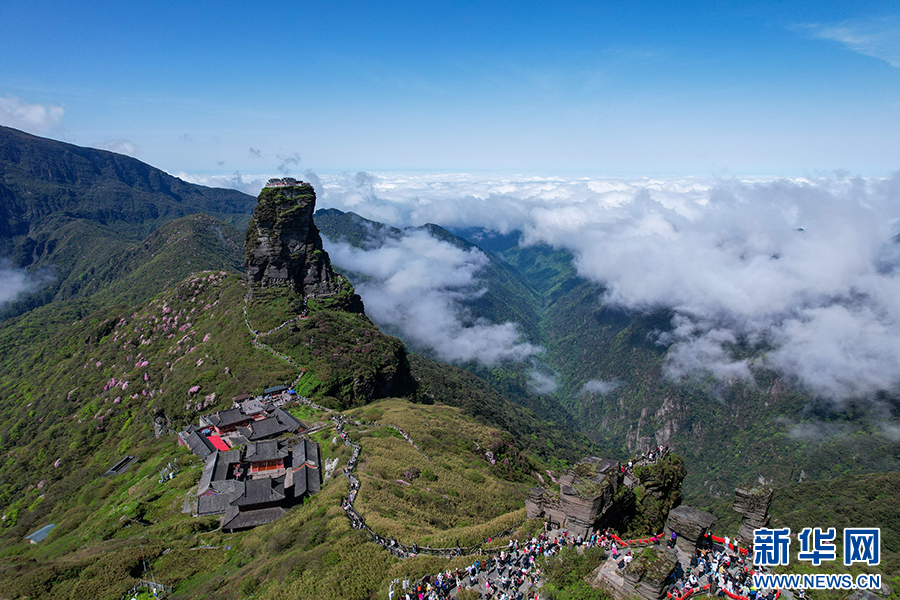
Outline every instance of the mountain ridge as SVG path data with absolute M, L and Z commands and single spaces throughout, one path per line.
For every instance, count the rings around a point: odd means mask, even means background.
M 55 297 L 63 290 L 77 287 L 77 281 L 92 265 L 83 260 L 86 250 L 94 254 L 91 263 L 114 262 L 127 245 L 139 241 L 166 222 L 197 213 L 206 213 L 241 229 L 247 224 L 255 199 L 235 190 L 215 189 L 188 183 L 131 157 L 43 138 L 0 125 L 0 258 L 6 259 L 8 267 L 43 274 L 41 287 L 28 298 L 4 307 L 0 318 L 20 314 Z

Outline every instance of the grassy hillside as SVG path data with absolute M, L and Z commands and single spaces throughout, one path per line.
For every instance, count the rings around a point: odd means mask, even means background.
M 386 594 L 388 582 L 397 577 L 419 576 L 462 564 L 471 557 L 452 560 L 422 557 L 400 561 L 351 529 L 339 503 L 348 490 L 346 480 L 338 475 L 325 481 L 322 492 L 291 511 L 283 520 L 242 533 L 223 535 L 214 519 L 198 519 L 182 513 L 180 508 L 199 478 L 201 462 L 171 441 L 146 437 L 134 451 L 143 461 L 119 477 L 104 479 L 94 470 L 73 497 L 78 501 L 60 504 L 44 518 L 59 525 L 46 541 L 35 547 L 4 534 L 4 550 L 0 558 L 0 597 L 69 597 L 83 594 L 99 599 L 120 597 L 141 574 L 145 560 L 158 581 L 175 586 L 174 598 L 211 597 L 240 599 L 252 594 L 264 598 L 362 599 Z M 477 543 L 524 519 L 523 501 L 535 465 L 523 457 L 525 468 L 509 472 L 490 464 L 483 452 L 503 432 L 482 426 L 453 407 L 414 405 L 401 400 L 385 400 L 348 413 L 373 424 L 346 428 L 353 440 L 363 444 L 358 471 L 362 484 L 356 506 L 375 530 L 406 543 L 464 545 Z M 351 453 L 328 429 L 314 436 L 322 444 L 324 460 L 337 459 L 337 475 Z M 176 457 L 181 472 L 172 480 L 159 484 L 156 471 Z M 422 449 L 424 456 L 386 426 L 399 424 Z
M 555 423 L 529 409 L 509 400 L 483 379 L 466 370 L 438 363 L 412 353 L 410 359 L 411 370 L 417 382 L 417 397 L 420 402 L 445 404 L 461 408 L 465 414 L 475 417 L 481 422 L 508 432 L 516 447 L 551 461 L 575 462 L 592 451 L 590 442 L 585 435 L 579 434 L 564 423 Z

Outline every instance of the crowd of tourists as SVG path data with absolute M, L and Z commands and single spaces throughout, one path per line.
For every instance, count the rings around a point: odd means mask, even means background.
M 774 600 L 777 596 L 777 590 L 767 590 L 763 593 L 755 588 L 752 581 L 753 567 L 745 557 L 730 552 L 725 548 L 717 549 L 701 542 L 701 547 L 692 555 L 688 570 L 676 570 L 672 577 L 673 580 L 668 591 L 669 596 L 675 598 L 685 598 L 693 593 L 703 592 L 711 596 L 727 597 L 740 596 L 754 600 Z
M 655 464 L 664 458 L 669 452 L 668 442 L 664 445 L 659 445 L 652 450 L 643 452 L 641 456 L 620 464 L 620 469 L 622 473 L 626 473 L 633 475 L 634 468 L 640 466 L 647 466 Z
M 408 546 L 378 534 L 371 530 L 353 506 L 361 484 L 354 473 L 362 446 L 352 441 L 344 429 L 345 423 L 362 424 L 337 414 L 333 419 L 336 431 L 343 443 L 353 450 L 343 471 L 351 486 L 341 504 L 354 529 L 368 531 L 372 540 L 400 558 L 418 555 L 424 552 L 455 555 L 476 551 L 485 552 L 465 568 L 432 575 L 413 581 L 395 581 L 390 590 L 392 600 L 398 593 L 401 600 L 449 600 L 466 587 L 477 592 L 480 598 L 494 600 L 536 600 L 540 598 L 539 591 L 541 570 L 540 557 L 554 557 L 565 546 L 585 548 L 602 547 L 621 570 L 626 569 L 634 557 L 633 550 L 608 530 L 595 531 L 586 537 L 570 535 L 567 531 L 555 532 L 545 531 L 527 541 L 510 540 L 507 548 L 483 551 L 476 547 L 463 549 L 421 549 L 415 544 Z M 747 559 L 737 553 L 730 552 L 728 544 L 723 548 L 715 547 L 706 540 L 701 540 L 701 546 L 691 558 L 689 569 L 677 568 L 667 585 L 667 596 L 674 600 L 683 600 L 696 593 L 735 598 L 739 596 L 751 600 L 776 600 L 778 594 L 773 590 L 761 593 L 753 587 L 752 568 Z M 662 459 L 668 452 L 668 445 L 658 447 L 624 466 L 626 470 Z M 671 548 L 675 543 L 677 534 L 673 532 L 670 539 L 663 540 L 661 534 L 648 537 L 650 544 L 662 544 L 665 540 Z M 414 443 L 405 435 L 408 442 Z
M 574 538 L 564 531 L 561 535 L 552 536 L 548 533 L 543 533 L 524 542 L 513 540 L 494 557 L 480 557 L 468 566 L 454 571 L 448 571 L 413 582 L 406 582 L 406 587 L 399 590 L 402 600 L 448 600 L 464 589 L 468 588 L 476 591 L 482 599 L 503 600 L 533 600 L 539 598 L 536 586 L 541 574 L 539 558 L 555 556 L 563 547 L 586 544 L 585 540 Z

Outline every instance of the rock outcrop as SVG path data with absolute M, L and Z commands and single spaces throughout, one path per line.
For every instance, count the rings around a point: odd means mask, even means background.
M 666 580 L 675 569 L 678 562 L 677 553 L 672 549 L 654 546 L 636 552 L 634 559 L 623 572 L 624 589 L 629 591 L 628 597 L 636 597 L 648 600 L 659 600 L 665 596 Z
M 542 488 L 533 488 L 526 499 L 526 513 L 528 518 L 544 517 L 549 521 L 569 530 L 572 535 L 586 535 L 592 530 L 596 523 L 613 505 L 618 490 L 622 483 L 622 476 L 617 462 L 594 457 L 585 459 L 569 470 L 560 479 L 560 493 L 556 495 Z
M 289 286 L 300 295 L 330 296 L 338 291 L 338 283 L 327 254 L 323 249 L 321 237 L 313 219 L 316 198 L 314 190 L 310 184 L 292 180 L 286 184 L 281 180 L 273 180 L 260 193 L 246 235 L 245 265 L 249 282 L 264 287 Z
M 766 526 L 769 518 L 768 512 L 773 495 L 773 490 L 757 488 L 745 489 L 737 488 L 735 492 L 733 507 L 735 511 L 743 515 L 737 537 L 743 544 L 751 544 L 754 539 L 754 530 Z
M 676 543 L 679 549 L 690 554 L 696 550 L 697 542 L 706 535 L 712 525 L 718 518 L 714 515 L 686 505 L 681 505 L 669 511 L 665 529 L 666 536 L 669 537 L 673 531 L 677 533 Z

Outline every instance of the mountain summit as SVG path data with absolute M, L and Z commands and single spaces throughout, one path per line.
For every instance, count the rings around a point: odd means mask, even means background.
M 321 237 L 313 219 L 315 207 L 315 191 L 310 184 L 290 178 L 270 180 L 260 193 L 246 235 L 245 265 L 249 282 L 265 287 L 289 286 L 300 295 L 331 295 L 337 292 L 338 286 L 328 255 L 324 252 Z

